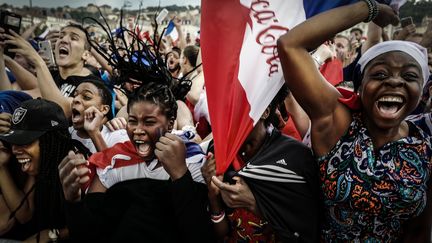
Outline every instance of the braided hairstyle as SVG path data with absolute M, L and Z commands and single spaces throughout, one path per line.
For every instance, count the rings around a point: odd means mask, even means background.
M 160 107 L 163 114 L 169 119 L 175 120 L 177 115 L 177 108 L 178 108 L 176 100 L 173 94 L 170 89 L 166 86 L 162 84 L 158 83 L 146 83 L 134 91 L 132 95 L 130 95 L 127 106 L 127 112 L 129 113 L 130 109 L 134 103 L 146 101 L 154 104 Z
M 179 79 L 173 78 L 167 67 L 166 62 L 160 54 L 160 46 L 165 28 L 159 36 L 157 33 L 158 24 L 155 20 L 155 33 L 151 42 L 142 39 L 136 31 L 130 30 L 123 26 L 123 13 L 121 10 L 120 21 L 120 26 L 117 30 L 112 31 L 99 8 L 99 12 L 103 20 L 103 24 L 93 17 L 85 17 L 82 22 L 89 21 L 106 33 L 109 46 L 107 49 L 98 43 L 91 41 L 90 44 L 94 50 L 100 54 L 113 68 L 113 84 L 122 86 L 126 83 L 134 83 L 145 86 L 151 83 L 157 83 L 167 86 L 171 91 L 177 100 L 185 100 L 186 95 L 189 91 L 191 86 L 191 81 L 186 78 L 187 74 L 183 75 L 184 77 Z M 126 34 L 131 38 L 130 44 L 126 40 Z M 120 45 L 115 44 L 118 39 Z M 126 93 L 129 97 L 133 93 Z M 90 38 L 87 32 L 87 38 Z M 136 29 L 137 25 L 133 27 Z
M 79 152 L 88 158 L 91 154 L 90 151 L 79 142 L 70 138 L 70 134 L 67 129 L 48 131 L 39 138 L 40 154 L 40 164 L 35 183 L 32 188 L 25 196 L 19 206 L 15 210 L 11 212 L 10 218 L 14 217 L 15 213 L 19 210 L 33 190 L 35 194 L 34 199 L 35 210 L 32 219 L 39 233 L 42 229 L 63 228 L 66 224 L 64 206 L 64 196 L 59 176 L 58 167 L 63 158 L 67 155 L 70 150 Z M 40 237 L 38 234 L 37 240 L 38 242 Z

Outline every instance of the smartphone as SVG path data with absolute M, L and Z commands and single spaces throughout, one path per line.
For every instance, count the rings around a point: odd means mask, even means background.
M 13 30 L 15 32 L 19 34 L 21 26 L 21 24 L 22 16 L 17 14 L 6 11 L 1 11 L 0 14 L 0 27 L 1 27 L 6 31 L 4 32 L 10 34 L 9 30 Z M 15 54 L 15 53 L 10 52 L 9 49 L 13 49 L 15 47 L 11 45 L 6 45 L 4 50 L 4 54 L 8 55 L 9 57 L 14 58 Z
M 404 17 L 406 18 L 402 18 L 400 21 L 402 29 L 403 28 L 409 25 L 413 24 L 413 20 L 412 17 Z
M 168 14 L 168 10 L 165 8 L 161 10 L 156 18 L 156 22 L 160 25 L 164 19 L 165 19 Z
M 39 41 L 38 45 L 39 45 L 40 50 L 39 53 L 43 58 L 44 59 L 48 60 L 47 62 L 47 66 L 50 67 L 55 65 L 55 61 L 50 40 L 45 40 L 43 41 Z

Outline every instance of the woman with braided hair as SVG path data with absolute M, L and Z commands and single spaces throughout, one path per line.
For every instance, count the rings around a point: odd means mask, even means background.
M 68 130 L 68 123 L 60 106 L 53 102 L 42 99 L 24 101 L 15 111 L 12 118 L 12 125 L 9 132 L 0 136 L 0 140 L 6 145 L 1 149 L 0 174 L 0 188 L 3 194 L 1 198 L 0 203 L 7 205 L 10 211 L 6 213 L 8 222 L 1 222 L 1 226 L 7 224 L 11 230 L 1 236 L 8 239 L 25 240 L 29 242 L 47 242 L 55 240 L 62 241 L 68 238 L 68 232 L 65 228 L 66 222 L 64 210 L 64 203 L 62 190 L 57 168 L 60 162 L 71 150 L 76 151 L 77 147 L 85 151 L 84 147 L 77 142 L 71 139 Z M 15 161 L 19 163 L 21 171 L 28 175 L 24 186 L 20 188 L 14 181 L 11 174 L 6 165 Z
M 127 108 L 128 115 L 126 129 L 130 140 L 97 153 L 90 157 L 88 162 L 96 166 L 96 173 L 90 175 L 84 170 L 75 170 L 86 165 L 87 161 L 81 156 L 71 154 L 60 163 L 60 175 L 67 204 L 68 226 L 72 239 L 79 242 L 213 242 L 212 230 L 206 206 L 207 191 L 200 169 L 204 155 L 198 144 L 189 141 L 185 136 L 178 136 L 171 133 L 177 114 L 177 100 L 181 95 L 185 96 L 191 83 L 186 80 L 176 80 L 172 78 L 165 64 L 160 57 L 157 45 L 150 46 L 138 39 L 133 38 L 131 48 L 123 50 L 124 56 L 109 60 L 118 74 L 116 78 L 118 84 L 133 81 L 141 86 L 129 94 Z M 91 184 L 85 197 L 81 199 L 80 187 L 88 182 Z M 112 53 L 120 53 L 117 49 Z M 134 37 L 134 33 L 129 34 Z
M 183 136 L 178 136 L 171 133 L 176 115 L 177 103 L 170 89 L 165 85 L 155 82 L 148 82 L 135 91 L 128 101 L 128 115 L 127 132 L 131 141 L 117 144 L 113 147 L 95 154 L 89 158 L 89 162 L 97 167 L 96 174 L 91 180 L 86 171 L 75 172 L 74 168 L 83 166 L 88 162 L 80 156 L 70 155 L 60 164 L 60 173 L 66 200 L 68 201 L 69 229 L 73 239 L 80 242 L 116 242 L 120 241 L 135 242 L 145 239 L 151 242 L 212 242 L 212 233 L 206 208 L 206 199 L 207 191 L 200 170 L 204 155 L 199 146 Z M 92 180 L 91 185 L 84 199 L 80 200 L 80 186 Z

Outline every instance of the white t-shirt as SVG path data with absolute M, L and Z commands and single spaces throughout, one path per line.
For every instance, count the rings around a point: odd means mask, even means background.
M 171 177 L 162 166 L 155 168 L 159 160 L 155 159 L 148 164 L 144 162 L 136 164 L 118 168 L 113 168 L 110 166 L 106 167 L 105 169 L 97 168 L 97 173 L 102 184 L 107 188 L 109 188 L 115 184 L 122 181 L 139 178 L 149 178 L 159 180 L 167 180 Z M 199 155 L 194 158 L 186 158 L 186 164 L 189 170 L 194 181 L 202 183 L 205 183 L 201 173 L 202 161 L 204 155 Z M 123 157 L 120 159 L 128 159 Z M 121 156 L 120 154 L 115 156 Z
M 107 146 L 110 147 L 114 146 L 117 143 L 128 141 L 129 141 L 129 138 L 125 129 L 122 129 L 111 132 L 108 128 L 104 125 L 102 129 L 101 134 Z M 73 127 L 69 127 L 69 131 L 71 135 L 72 139 L 78 140 L 79 141 L 93 153 L 97 152 L 95 146 L 90 138 L 85 139 L 78 136 L 76 131 Z

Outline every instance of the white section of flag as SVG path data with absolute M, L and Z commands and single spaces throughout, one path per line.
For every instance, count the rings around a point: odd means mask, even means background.
M 284 83 L 282 70 L 279 58 L 270 62 L 276 66 L 272 67 L 266 62 L 274 56 L 273 52 L 277 53 L 276 44 L 278 38 L 286 32 L 285 30 L 278 28 L 278 26 L 290 29 L 305 20 L 305 13 L 302 0 L 277 0 L 269 1 L 268 5 L 263 2 L 259 3 L 248 0 L 240 0 L 241 4 L 251 9 L 250 17 L 252 25 L 247 24 L 243 44 L 240 55 L 240 65 L 238 78 L 247 95 L 248 102 L 251 107 L 249 115 L 254 120 L 254 126 L 280 88 Z M 266 18 L 275 15 L 267 21 Z M 261 24 L 257 21 L 261 19 Z M 270 77 L 269 72 L 272 72 Z

